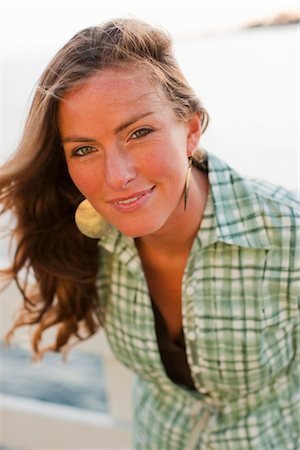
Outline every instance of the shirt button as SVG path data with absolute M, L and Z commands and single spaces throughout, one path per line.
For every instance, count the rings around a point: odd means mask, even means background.
M 201 373 L 201 368 L 197 366 L 192 366 L 192 372 L 197 375 L 197 374 Z
M 173 387 L 170 385 L 165 384 L 163 387 L 164 392 L 168 392 L 167 393 L 172 391 Z
M 194 332 L 192 331 L 191 331 L 187 333 L 187 336 L 188 340 L 192 340 L 191 341 L 195 340 L 196 336 Z
M 203 387 L 201 387 L 198 389 L 200 393 L 205 394 L 207 394 L 209 391 L 205 388 Z
M 187 294 L 189 295 L 193 295 L 195 292 L 195 287 L 193 286 L 188 286 L 186 290 Z
M 151 341 L 148 341 L 147 344 L 148 349 L 153 350 L 157 350 L 157 344 Z

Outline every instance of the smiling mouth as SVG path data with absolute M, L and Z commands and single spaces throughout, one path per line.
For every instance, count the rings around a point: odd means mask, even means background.
M 145 194 L 139 194 L 139 195 L 126 199 L 113 202 L 115 204 L 121 204 L 119 205 L 125 204 L 129 204 L 134 202 L 143 196 Z
M 113 204 L 116 207 L 124 208 L 128 208 L 132 206 L 143 204 L 143 200 L 147 200 L 147 199 L 152 193 L 155 188 L 155 186 L 152 187 L 152 188 L 142 191 L 133 195 L 129 197 L 110 200 L 109 203 Z

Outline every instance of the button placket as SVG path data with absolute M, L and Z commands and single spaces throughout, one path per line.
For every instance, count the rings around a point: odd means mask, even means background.
M 200 355 L 199 356 L 198 339 L 197 341 L 198 335 L 197 328 L 199 324 L 200 319 L 192 318 L 195 320 L 188 319 L 184 313 L 184 325 L 186 325 L 185 329 L 186 347 L 188 360 L 190 367 L 192 378 L 193 378 L 198 392 L 203 395 L 204 399 L 210 396 L 210 389 L 206 387 L 202 380 L 202 376 L 203 368 L 201 368 L 202 363 L 202 359 Z M 198 289 L 196 289 L 195 285 L 191 283 L 185 290 L 186 294 L 185 303 L 183 303 L 187 311 L 191 305 L 196 303 L 194 297 L 197 293 Z M 211 398 L 208 403 L 211 405 Z
M 183 326 L 186 346 L 186 350 L 188 362 L 193 380 L 198 390 L 199 382 L 199 376 L 201 369 L 197 363 L 195 359 L 196 351 L 195 353 L 195 348 L 197 337 L 196 322 L 190 318 L 187 318 L 187 311 L 189 311 L 190 306 L 195 303 L 194 297 L 197 293 L 196 287 L 190 278 L 188 285 L 183 290 L 184 294 L 182 304 L 183 322 Z

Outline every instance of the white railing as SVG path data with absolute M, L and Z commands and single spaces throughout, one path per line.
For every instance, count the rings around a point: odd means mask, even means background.
M 114 420 L 110 415 L 86 411 L 61 405 L 47 403 L 29 399 L 0 395 L 1 413 L 1 445 L 21 449 L 35 450 L 56 449 L 66 449 L 71 450 L 78 449 L 131 449 L 130 434 L 127 425 Z
M 131 374 L 122 366 L 116 360 L 110 351 L 103 333 L 99 332 L 97 335 L 75 347 L 83 351 L 100 355 L 104 364 L 107 386 L 107 391 L 109 410 L 109 414 L 105 414 L 62 405 L 48 403 L 36 400 L 23 398 L 0 394 L 0 447 L 12 447 L 24 450 L 48 450 L 57 449 L 61 450 L 86 449 L 114 449 L 123 450 L 132 449 L 130 428 L 131 418 Z M 0 329 L 2 337 L 11 325 L 14 313 L 18 308 L 20 297 L 14 285 L 10 287 L 1 293 L 0 306 Z M 24 341 L 19 335 L 20 343 L 24 347 Z M 1 384 L 1 368 L 0 370 L 0 386 Z

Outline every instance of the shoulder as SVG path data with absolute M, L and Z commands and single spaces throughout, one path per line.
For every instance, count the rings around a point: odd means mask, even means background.
M 251 186 L 254 192 L 260 200 L 264 203 L 269 205 L 273 205 L 274 209 L 278 209 L 278 211 L 288 211 L 294 214 L 299 217 L 300 213 L 300 201 L 296 192 L 290 191 L 281 186 L 275 185 L 269 182 L 257 178 L 249 180 Z
M 221 204 L 234 205 L 243 208 L 245 213 L 261 213 L 266 217 L 268 216 L 276 222 L 276 218 L 285 217 L 289 217 L 295 221 L 299 221 L 300 215 L 300 202 L 296 193 L 288 190 L 281 186 L 275 185 L 267 181 L 256 178 L 249 178 L 244 176 L 214 155 L 208 154 L 210 184 L 214 193 L 216 203 Z
M 250 181 L 254 193 L 260 208 L 260 213 L 273 250 L 272 254 L 274 258 L 283 270 L 288 267 L 290 282 L 297 281 L 297 286 L 299 286 L 300 272 L 300 204 L 296 193 L 287 190 L 281 186 L 277 186 L 265 181 L 256 179 Z
M 249 181 L 258 203 L 260 206 L 260 211 L 266 226 L 270 231 L 281 231 L 282 235 L 287 235 L 288 230 L 294 237 L 295 240 L 298 236 L 298 243 L 300 239 L 300 202 L 297 196 L 297 194 L 288 190 L 283 187 L 274 185 L 266 181 L 254 179 Z
M 248 178 L 243 176 L 225 162 L 214 155 L 208 153 L 208 172 L 214 203 L 215 213 L 220 236 L 228 242 L 255 248 L 269 247 L 292 246 L 300 242 L 299 230 L 300 220 L 300 204 L 296 194 L 284 188 L 262 180 Z

